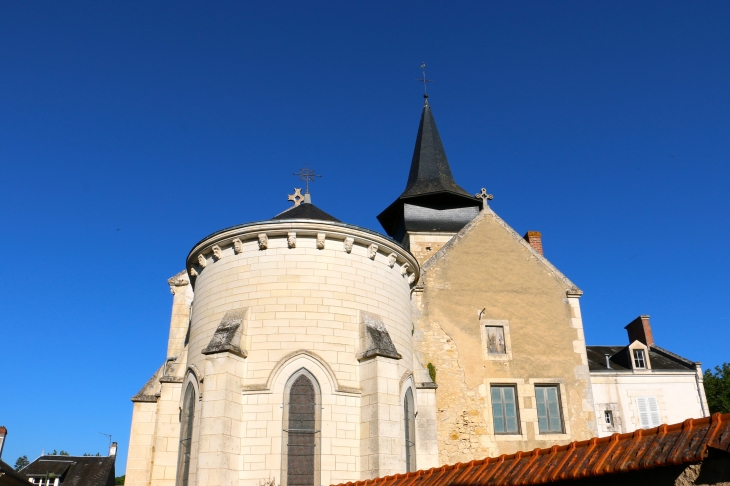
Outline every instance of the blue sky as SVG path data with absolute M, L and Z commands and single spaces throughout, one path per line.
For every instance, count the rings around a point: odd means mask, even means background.
M 546 256 L 585 292 L 581 302 L 588 344 L 621 344 L 627 340 L 623 326 L 640 314 L 650 314 L 656 343 L 709 367 L 727 361 L 730 212 L 727 196 L 730 112 L 730 5 L 726 2 L 200 2 L 7 2 L 0 3 L 0 165 L 3 182 L 1 196 L 0 364 L 4 374 L 0 421 L 10 432 L 2 459 L 13 464 L 22 453 L 34 459 L 43 449 L 106 454 L 108 432 L 120 443 L 118 475 L 124 472 L 132 407 L 129 400 L 165 358 L 171 297 L 165 280 L 182 269 L 191 245 L 218 229 L 275 215 L 289 206 L 285 196 L 301 184 L 290 174 L 307 163 L 324 176 L 312 185 L 314 203 L 343 221 L 379 230 L 375 216 L 404 189 L 422 104 L 419 64 L 427 61 L 431 104 L 456 180 L 471 193 L 484 186 L 496 197 L 490 206 L 519 232 L 541 230 Z

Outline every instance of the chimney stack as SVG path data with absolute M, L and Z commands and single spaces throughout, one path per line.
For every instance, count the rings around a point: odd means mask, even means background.
M 654 342 L 649 321 L 650 315 L 641 315 L 635 319 L 624 328 L 628 331 L 629 344 L 637 340 L 645 345 L 650 347 L 654 345 Z
M 541 233 L 538 231 L 529 231 L 524 235 L 524 239 L 537 251 L 544 256 L 542 244 Z
M 109 457 L 115 457 L 117 452 L 117 442 L 112 442 L 109 449 Z
M 2 458 L 2 454 L 7 434 L 7 430 L 5 426 L 0 426 L 0 459 Z

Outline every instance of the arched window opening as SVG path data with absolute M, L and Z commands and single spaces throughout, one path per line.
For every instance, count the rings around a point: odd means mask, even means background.
M 303 370 L 293 376 L 286 394 L 284 430 L 285 450 L 285 470 L 286 486 L 319 486 L 319 419 L 320 401 L 319 392 L 315 378 Z
M 189 382 L 185 392 L 181 414 L 181 426 L 178 458 L 177 479 L 176 485 L 180 486 L 187 486 L 189 473 L 191 456 L 195 400 L 195 390 L 192 383 Z
M 415 409 L 413 395 L 410 386 L 406 391 L 404 399 L 404 421 L 405 441 L 406 463 L 406 472 L 416 471 L 415 429 Z

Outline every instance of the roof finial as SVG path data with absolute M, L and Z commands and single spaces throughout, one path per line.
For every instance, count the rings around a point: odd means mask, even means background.
M 315 174 L 315 171 L 308 168 L 308 162 L 302 170 L 301 167 L 299 173 L 292 173 L 300 177 L 298 178 L 305 181 L 306 187 L 304 198 L 304 203 L 311 203 L 311 197 L 309 191 L 309 183 L 310 181 L 314 182 L 316 177 L 322 177 L 321 175 Z
M 428 104 L 427 83 L 433 82 L 433 80 L 430 80 L 426 78 L 425 70 L 426 66 L 426 65 L 425 61 L 419 66 L 422 70 L 422 78 L 418 78 L 417 81 L 423 82 L 424 88 L 424 93 L 425 105 L 429 105 Z

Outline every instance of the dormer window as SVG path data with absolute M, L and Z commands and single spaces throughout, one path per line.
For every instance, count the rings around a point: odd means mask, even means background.
M 634 369 L 646 369 L 646 364 L 645 351 L 642 349 L 634 349 L 633 351 Z

